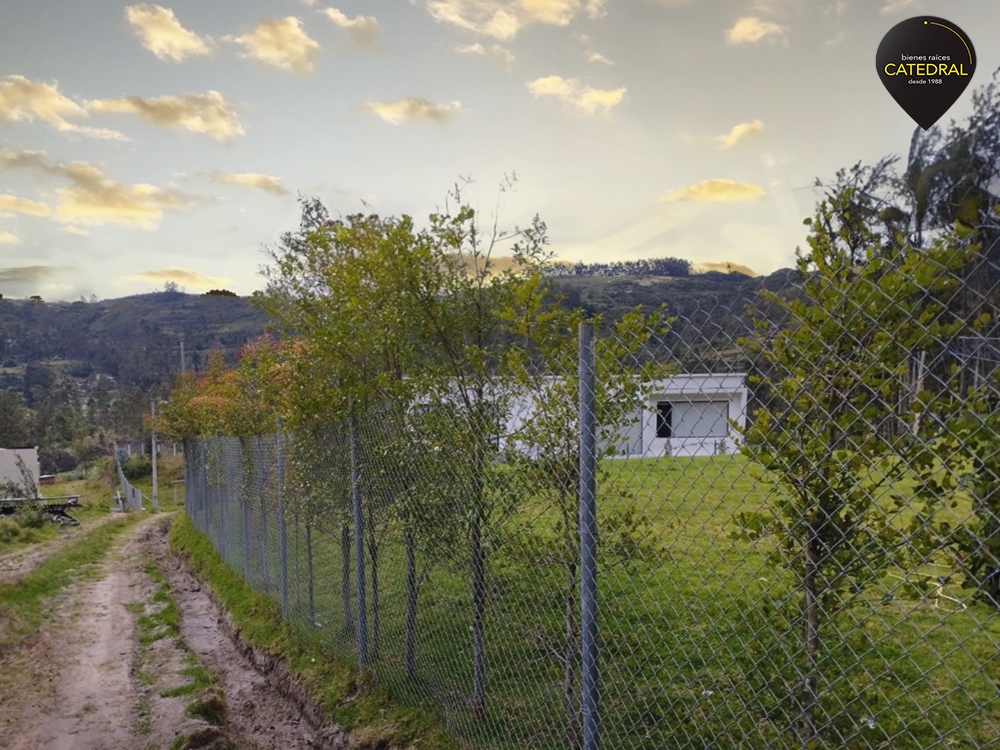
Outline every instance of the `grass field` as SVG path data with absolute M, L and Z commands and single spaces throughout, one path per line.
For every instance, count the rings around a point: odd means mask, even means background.
M 600 558 L 601 746 L 614 748 L 801 747 L 796 731 L 801 693 L 799 599 L 792 578 L 771 562 L 763 546 L 734 538 L 736 513 L 766 507 L 770 488 L 741 456 L 613 461 L 599 490 L 599 515 L 629 514 L 645 554 L 627 564 L 610 554 Z M 380 641 L 372 670 L 397 699 L 441 712 L 461 745 L 503 748 L 563 748 L 571 745 L 562 688 L 566 567 L 553 562 L 552 510 L 533 499 L 486 540 L 488 593 L 486 625 L 487 713 L 476 721 L 470 707 L 472 668 L 470 572 L 461 543 L 430 560 L 422 558 L 417 637 L 418 679 L 406 679 L 404 666 L 405 559 L 400 530 L 390 524 L 379 532 L 378 576 Z M 1000 616 L 961 591 L 949 590 L 960 602 L 900 598 L 899 580 L 888 575 L 848 606 L 824 618 L 818 669 L 820 747 L 987 747 L 1000 737 Z M 342 554 L 338 520 L 327 516 L 323 528 L 309 530 L 288 510 L 286 537 L 289 617 L 306 637 L 334 648 L 344 658 L 354 657 L 356 611 L 346 617 L 341 603 Z M 278 524 L 270 501 L 226 493 L 222 486 L 239 486 L 238 476 L 209 486 L 207 504 L 188 509 L 234 570 L 246 575 L 255 590 L 277 600 L 281 582 Z M 369 630 L 374 620 L 368 567 Z
M 70 538 L 83 535 L 95 522 L 106 520 L 113 506 L 112 492 L 109 480 L 100 476 L 96 466 L 90 472 L 78 472 L 87 477 L 82 479 L 63 480 L 41 488 L 43 497 L 79 496 L 80 507 L 69 510 L 70 515 L 81 523 L 77 526 L 53 522 L 47 516 L 37 520 L 41 522 L 30 525 L 15 516 L 0 517 L 0 557 L 12 553 L 16 553 L 38 544 L 61 538 Z M 162 456 L 159 462 L 158 483 L 161 511 L 171 511 L 178 507 L 184 504 L 184 484 L 173 484 L 174 480 L 183 478 L 183 456 Z M 151 476 L 133 482 L 143 492 L 148 508 L 152 490 Z

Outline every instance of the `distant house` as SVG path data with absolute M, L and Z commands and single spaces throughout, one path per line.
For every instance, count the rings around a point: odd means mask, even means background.
M 38 456 L 38 448 L 33 448 L 7 449 L 0 449 L 0 485 L 11 483 L 23 487 L 27 482 L 32 485 L 24 489 L 36 494 L 40 483 L 40 466 Z
M 644 388 L 646 395 L 644 406 L 635 410 L 614 432 L 614 457 L 629 458 L 672 456 L 708 456 L 737 451 L 737 436 L 745 428 L 747 400 L 746 373 L 727 374 L 700 374 L 678 375 L 646 384 Z M 526 395 L 513 400 L 506 426 L 507 435 L 514 434 L 531 420 L 535 410 L 534 397 Z M 530 454 L 534 452 L 530 447 L 522 445 L 518 448 Z
M 746 427 L 747 390 L 744 373 L 678 375 L 650 384 L 646 406 L 635 413 L 621 432 L 621 438 L 616 455 L 621 457 L 706 456 L 737 451 L 737 435 Z

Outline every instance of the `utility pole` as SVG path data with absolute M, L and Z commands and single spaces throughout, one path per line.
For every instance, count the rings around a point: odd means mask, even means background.
M 155 407 L 155 399 L 151 401 L 151 414 L 152 418 L 151 431 L 151 448 L 152 470 L 152 501 L 154 509 L 158 511 L 158 485 L 157 462 L 157 448 L 155 428 L 155 420 L 156 416 Z

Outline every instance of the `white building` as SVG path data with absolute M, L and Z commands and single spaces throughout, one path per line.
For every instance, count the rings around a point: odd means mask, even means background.
M 678 375 L 653 383 L 648 387 L 646 408 L 637 411 L 628 425 L 621 430 L 618 455 L 624 457 L 693 456 L 708 456 L 720 453 L 732 454 L 737 450 L 737 437 L 744 430 L 746 422 L 747 392 L 744 373 Z
M 34 493 L 38 492 L 40 477 L 40 468 L 37 448 L 24 448 L 20 449 L 0 449 L 0 485 L 11 483 L 21 487 L 25 485 L 26 478 L 22 472 L 26 473 L 32 484 L 28 489 Z
M 643 387 L 645 406 L 636 409 L 625 423 L 615 430 L 603 425 L 603 431 L 614 433 L 610 441 L 617 446 L 615 457 L 709 456 L 721 453 L 731 454 L 737 450 L 737 437 L 744 430 L 746 421 L 747 392 L 744 373 L 677 375 L 650 383 Z M 515 434 L 533 419 L 535 408 L 534 399 L 531 395 L 514 399 L 506 427 L 507 435 Z M 518 448 L 531 454 L 533 449 L 522 443 Z

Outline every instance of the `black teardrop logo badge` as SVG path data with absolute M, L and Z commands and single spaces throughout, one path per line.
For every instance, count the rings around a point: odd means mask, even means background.
M 878 47 L 876 58 L 877 72 L 884 86 L 899 105 L 922 128 L 927 131 L 945 114 L 970 83 L 976 64 L 975 50 L 967 34 L 953 23 L 939 17 L 921 16 L 903 21 L 889 30 Z

